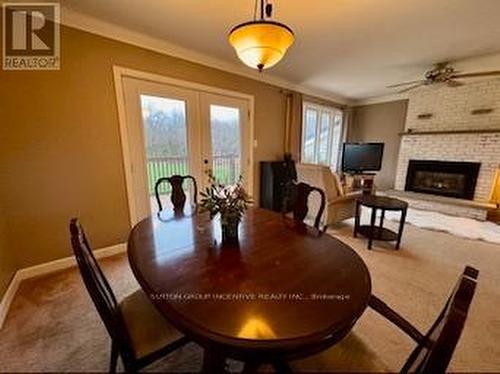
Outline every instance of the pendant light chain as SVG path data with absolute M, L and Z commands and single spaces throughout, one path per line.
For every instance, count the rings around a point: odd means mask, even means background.
M 272 16 L 273 5 L 271 4 L 269 0 L 255 0 L 254 3 L 254 7 L 253 20 L 256 21 L 257 19 L 257 15 L 259 6 L 258 5 L 260 1 L 260 18 L 261 20 L 265 20 L 267 18 L 271 18 Z
M 271 18 L 272 14 L 273 7 L 272 3 L 269 2 L 269 0 L 265 0 L 265 13 L 267 18 Z

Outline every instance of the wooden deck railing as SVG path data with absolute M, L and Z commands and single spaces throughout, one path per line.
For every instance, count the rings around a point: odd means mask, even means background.
M 150 196 L 154 194 L 154 187 L 157 180 L 162 177 L 168 177 L 176 174 L 183 175 L 190 174 L 188 173 L 189 167 L 187 157 L 155 157 L 148 159 L 147 164 L 148 183 Z M 219 182 L 226 184 L 233 183 L 237 181 L 241 172 L 240 169 L 240 159 L 239 155 L 226 155 L 222 156 L 213 156 L 213 172 Z M 167 182 L 161 186 L 160 193 L 165 194 L 170 193 L 170 187 Z

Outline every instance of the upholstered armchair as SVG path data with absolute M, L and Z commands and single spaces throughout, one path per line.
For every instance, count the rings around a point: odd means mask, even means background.
M 326 166 L 310 164 L 304 164 L 296 163 L 297 177 L 299 182 L 304 182 L 312 186 L 320 188 L 325 192 L 327 202 L 325 211 L 321 220 L 321 225 L 333 225 L 350 218 L 354 217 L 355 213 L 355 200 L 362 192 L 357 192 L 345 193 L 339 177 L 336 173 L 332 172 L 330 168 Z M 309 198 L 309 208 L 308 219 L 313 219 L 320 206 L 320 202 L 319 197 L 312 194 Z

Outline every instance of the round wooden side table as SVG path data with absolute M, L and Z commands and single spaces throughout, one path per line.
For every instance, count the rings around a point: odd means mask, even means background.
M 368 239 L 368 249 L 372 248 L 373 240 L 388 241 L 396 241 L 396 249 L 400 248 L 401 241 L 407 212 L 408 204 L 407 202 L 397 199 L 384 196 L 370 195 L 363 195 L 356 199 L 356 204 L 355 223 L 353 235 L 355 237 L 360 234 Z M 401 211 L 401 217 L 398 232 L 395 232 L 383 226 L 386 211 Z M 370 223 L 370 225 L 360 225 L 361 206 L 365 206 L 372 209 Z M 379 225 L 376 227 L 376 220 L 377 210 L 381 210 Z

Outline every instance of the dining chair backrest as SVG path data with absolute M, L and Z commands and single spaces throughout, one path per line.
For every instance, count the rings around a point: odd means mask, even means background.
M 123 358 L 132 360 L 134 357 L 129 338 L 128 338 L 125 325 L 121 316 L 116 298 L 108 282 L 92 252 L 84 232 L 76 217 L 70 223 L 71 242 L 74 254 L 82 277 L 87 290 L 112 340 L 118 347 Z
M 313 192 L 319 193 L 320 199 L 320 205 L 314 221 L 314 228 L 319 229 L 321 218 L 322 218 L 326 203 L 326 197 L 324 191 L 318 188 L 302 182 L 299 183 L 292 181 L 287 184 L 285 188 L 285 195 L 283 203 L 283 212 L 286 213 L 290 206 L 292 211 L 294 219 L 303 223 L 308 214 L 308 201 L 309 195 Z
M 471 267 L 467 266 L 458 281 L 446 304 L 431 328 L 411 354 L 400 372 L 405 373 L 412 372 L 421 373 L 444 373 L 448 366 L 463 329 L 474 294 L 477 282 L 476 282 L 479 271 Z
M 197 203 L 197 194 L 198 192 L 196 179 L 190 175 L 180 176 L 182 175 L 174 175 L 170 177 L 164 177 L 160 178 L 156 181 L 155 188 L 155 195 L 158 206 L 159 213 L 163 210 L 163 208 L 160 196 L 160 188 L 163 183 L 169 183 L 172 189 L 171 194 L 171 201 L 174 208 L 174 212 L 183 212 L 186 200 L 186 195 L 183 189 L 184 180 L 188 179 L 192 181 L 193 187 L 193 199 L 195 206 Z

